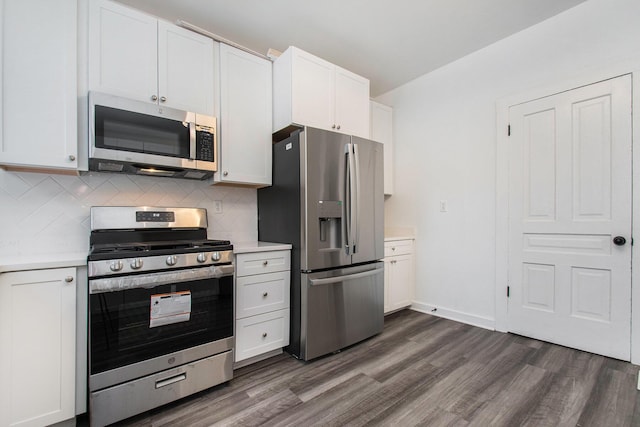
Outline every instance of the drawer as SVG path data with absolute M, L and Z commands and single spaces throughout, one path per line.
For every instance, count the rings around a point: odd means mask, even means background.
M 261 354 L 287 346 L 289 343 L 289 309 L 285 309 L 274 312 L 237 320 L 236 323 L 236 343 L 235 362 L 250 358 Z
M 250 275 L 275 272 L 280 271 L 290 270 L 290 251 L 286 250 L 282 251 L 276 251 L 249 253 L 236 254 L 236 276 L 238 277 Z
M 384 256 L 386 257 L 398 255 L 411 254 L 413 253 L 413 240 L 398 240 L 396 241 L 390 241 L 384 243 Z
M 236 318 L 238 319 L 283 309 L 289 308 L 289 301 L 290 271 L 272 273 L 240 277 L 236 278 Z

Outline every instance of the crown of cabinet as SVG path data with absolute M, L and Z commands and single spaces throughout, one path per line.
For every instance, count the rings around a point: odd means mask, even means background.
M 273 131 L 276 132 L 293 125 L 314 127 L 362 137 L 369 138 L 370 119 L 369 114 L 369 80 L 295 47 L 290 47 L 274 62 L 273 75 L 274 92 Z

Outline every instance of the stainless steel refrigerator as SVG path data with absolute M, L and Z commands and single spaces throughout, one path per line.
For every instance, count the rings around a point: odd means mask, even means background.
M 308 360 L 337 351 L 381 332 L 383 328 L 383 289 L 384 270 L 383 215 L 383 144 L 361 138 L 313 128 L 305 127 L 273 145 L 273 186 L 258 190 L 258 234 L 261 241 L 292 243 L 291 311 L 290 344 L 285 350 L 301 359 Z

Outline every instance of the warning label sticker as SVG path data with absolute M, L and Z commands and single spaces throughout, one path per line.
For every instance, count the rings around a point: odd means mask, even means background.
M 191 312 L 191 291 L 181 291 L 179 292 L 151 295 L 150 304 L 150 328 L 181 322 L 189 321 Z

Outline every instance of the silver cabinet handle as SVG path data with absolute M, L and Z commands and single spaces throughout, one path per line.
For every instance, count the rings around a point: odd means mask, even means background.
M 261 295 L 266 298 L 268 296 L 268 292 L 265 292 Z
M 162 102 L 166 102 L 167 98 L 165 96 L 161 96 L 163 97 L 160 97 L 160 101 Z
M 393 252 L 394 251 L 397 249 L 394 247 L 391 248 Z
M 265 331 L 262 335 L 262 338 L 266 338 L 267 337 L 267 333 Z
M 267 266 L 268 265 L 268 261 L 266 260 L 264 261 L 263 262 L 263 266 Z
M 151 100 L 153 101 L 157 101 L 158 99 L 157 94 L 156 96 L 155 94 L 151 96 Z
M 332 129 L 335 129 L 336 127 L 336 126 L 334 123 L 332 126 Z
M 228 176 L 228 171 L 224 171 L 223 174 L 223 176 Z
M 68 276 L 64 278 L 65 282 L 69 283 L 73 281 L 75 279 L 71 276 Z
M 341 126 L 339 125 L 338 124 L 337 129 L 340 130 Z
M 74 155 L 69 155 L 68 158 L 70 161 L 74 161 L 76 160 L 76 156 Z

